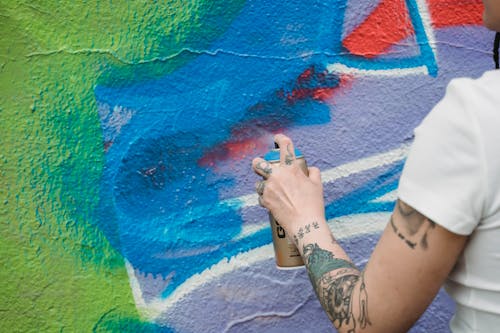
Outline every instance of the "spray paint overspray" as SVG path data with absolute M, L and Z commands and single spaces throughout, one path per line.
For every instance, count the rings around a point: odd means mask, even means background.
M 345 55 L 342 39 L 346 2 L 338 0 L 304 3 L 299 1 L 276 4 L 260 1 L 249 2 L 223 36 L 191 62 L 168 76 L 128 87 L 96 87 L 96 98 L 105 105 L 116 105 L 133 110 L 134 114 L 108 148 L 106 172 L 103 189 L 112 188 L 113 206 L 104 205 L 104 212 L 114 211 L 122 238 L 121 245 L 126 258 L 141 272 L 171 276 L 170 284 L 164 293 L 165 297 L 189 277 L 204 270 L 224 258 L 267 244 L 269 238 L 256 235 L 243 239 L 239 237 L 243 223 L 237 202 L 231 207 L 218 204 L 222 191 L 231 195 L 239 193 L 235 181 L 244 173 L 235 171 L 222 175 L 215 169 L 229 160 L 228 145 L 255 139 L 286 128 L 326 124 L 331 123 L 331 108 L 327 102 L 336 92 L 349 89 L 349 75 L 328 71 L 327 64 L 340 62 L 372 70 L 424 66 L 429 74 L 435 74 L 434 56 L 426 50 L 427 40 L 416 8 L 413 17 L 404 2 L 399 7 L 415 34 L 414 45 L 419 45 L 420 52 L 395 57 L 386 52 L 384 60 Z M 261 152 L 258 141 L 240 154 L 243 158 Z M 334 9 L 330 15 L 322 14 L 322 5 Z M 198 210 L 210 210 L 210 215 L 196 215 Z M 296 16 L 302 11 L 311 15 Z

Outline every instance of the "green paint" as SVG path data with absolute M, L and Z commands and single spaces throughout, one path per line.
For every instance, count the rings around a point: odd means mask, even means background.
M 166 74 L 188 61 L 224 30 L 241 8 L 243 1 L 226 2 L 204 1 L 88 1 L 84 4 L 66 1 L 22 1 L 0 0 L 0 176 L 1 267 L 0 320 L 7 331 L 66 331 L 73 332 L 104 331 L 156 331 L 153 325 L 141 323 L 134 305 L 122 257 L 109 243 L 98 229 L 94 211 L 98 204 L 100 178 L 104 161 L 101 133 L 93 91 L 96 84 L 121 85 Z

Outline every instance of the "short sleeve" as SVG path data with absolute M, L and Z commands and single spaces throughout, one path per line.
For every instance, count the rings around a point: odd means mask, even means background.
M 475 229 L 481 219 L 484 196 L 484 173 L 483 160 L 478 125 L 473 114 L 475 93 L 469 89 L 471 85 L 468 79 L 456 79 L 449 84 L 444 98 L 440 101 L 415 130 L 415 138 L 404 166 L 398 189 L 398 197 L 431 220 L 452 232 L 463 235 L 468 235 Z

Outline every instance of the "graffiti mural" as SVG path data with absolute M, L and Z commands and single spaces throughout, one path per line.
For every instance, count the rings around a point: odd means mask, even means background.
M 482 2 L 473 0 L 450 4 L 444 0 L 361 0 L 279 1 L 249 0 L 221 4 L 209 1 L 122 4 L 102 1 L 63 9 L 56 0 L 45 5 L 4 4 L 2 34 L 23 42 L 14 47 L 3 41 L 0 62 L 2 137 L 2 194 L 4 198 L 2 234 L 7 241 L 1 259 L 14 267 L 1 274 L 13 287 L 5 287 L 6 321 L 14 331 L 36 327 L 40 317 L 47 332 L 64 327 L 76 331 L 243 332 L 295 332 L 328 331 L 331 325 L 315 297 L 304 270 L 282 271 L 275 268 L 267 213 L 258 205 L 249 161 L 271 148 L 273 133 L 284 132 L 292 137 L 311 165 L 321 167 L 328 222 L 357 265 L 364 266 L 395 203 L 398 178 L 416 126 L 443 95 L 448 81 L 457 76 L 475 76 L 492 67 L 490 52 L 491 34 L 481 27 Z M 442 291 L 411 332 L 445 332 L 454 305 Z M 48 14 L 73 18 L 68 25 L 52 21 Z M 33 312 L 29 320 L 18 322 L 19 309 Z M 43 284 L 25 281 L 30 274 Z M 83 302 L 73 305 L 76 296 Z

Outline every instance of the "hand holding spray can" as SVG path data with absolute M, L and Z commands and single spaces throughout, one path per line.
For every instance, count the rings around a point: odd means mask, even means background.
M 280 225 L 278 221 L 269 212 L 269 218 L 271 226 L 274 250 L 277 268 L 282 269 L 291 269 L 305 266 L 299 251 L 293 243 L 287 236 L 285 230 Z M 270 150 L 264 157 L 265 160 L 271 164 L 275 164 L 280 162 L 280 155 L 279 146 L 275 143 L 275 149 Z M 308 170 L 306 162 L 303 155 L 299 150 L 295 149 L 296 162 L 304 173 L 308 176 Z

